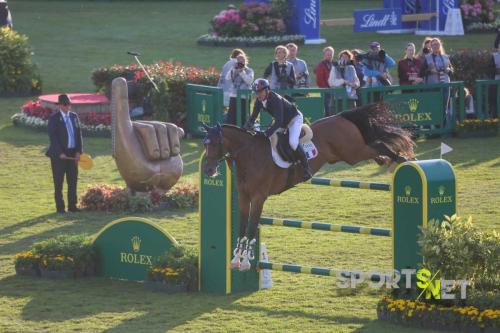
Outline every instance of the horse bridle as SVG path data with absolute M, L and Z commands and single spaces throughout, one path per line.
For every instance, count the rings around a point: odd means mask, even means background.
M 228 151 L 224 153 L 224 147 L 222 143 L 222 132 L 217 136 L 218 142 L 218 146 L 219 152 L 222 157 L 216 161 L 218 166 L 221 162 L 226 161 L 234 160 L 239 153 L 250 146 L 252 143 L 247 144 L 237 149 L 232 153 Z M 208 146 L 208 143 L 205 143 L 206 146 Z M 207 151 L 208 153 L 208 148 Z

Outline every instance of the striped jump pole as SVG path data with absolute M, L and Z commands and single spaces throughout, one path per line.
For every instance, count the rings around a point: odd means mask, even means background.
M 346 278 L 350 278 L 353 273 L 358 280 L 361 276 L 360 273 L 349 271 L 337 270 L 326 268 L 314 267 L 310 267 L 288 264 L 282 264 L 276 263 L 264 262 L 258 261 L 257 266 L 261 269 L 277 270 L 279 271 L 299 273 L 305 274 L 327 276 L 337 276 L 339 275 Z M 374 273 L 370 275 L 365 279 L 376 282 L 380 281 L 381 277 L 386 281 L 388 276 Z
M 342 187 L 351 188 L 364 189 L 384 191 L 390 191 L 392 186 L 388 183 L 384 183 L 368 182 L 349 180 L 341 180 L 324 178 L 314 177 L 307 182 L 314 185 L 322 185 L 336 187 Z
M 282 219 L 267 217 L 261 217 L 260 224 L 265 225 L 280 226 L 296 228 L 310 229 L 327 231 L 338 232 L 361 234 L 377 236 L 382 236 L 391 237 L 392 233 L 390 229 L 378 228 L 374 228 L 357 226 L 341 225 L 337 225 L 325 223 L 300 221 L 296 220 Z

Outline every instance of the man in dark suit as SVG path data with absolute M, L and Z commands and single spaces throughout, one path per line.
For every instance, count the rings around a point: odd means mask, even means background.
M 62 214 L 65 213 L 65 205 L 62 192 L 65 174 L 66 176 L 68 191 L 68 211 L 73 212 L 78 212 L 77 203 L 77 191 L 78 163 L 82 150 L 82 140 L 80 122 L 77 114 L 70 111 L 71 105 L 71 101 L 68 95 L 62 93 L 58 98 L 59 111 L 50 116 L 48 123 L 48 131 L 50 142 L 50 146 L 46 154 L 51 160 L 51 165 L 55 192 L 54 193 L 57 212 Z

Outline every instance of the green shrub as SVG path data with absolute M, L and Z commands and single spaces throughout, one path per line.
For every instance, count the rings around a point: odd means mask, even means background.
M 177 208 L 192 208 L 197 207 L 198 203 L 199 194 L 199 190 L 197 186 L 192 185 L 188 183 L 180 184 L 177 185 L 162 196 L 160 200 L 167 203 L 168 207 Z
M 41 93 L 41 79 L 36 67 L 31 60 L 31 51 L 28 42 L 28 37 L 7 28 L 0 28 L 0 94 L 9 95 L 33 95 Z
M 182 119 L 186 117 L 186 95 L 185 90 L 186 84 L 190 83 L 213 86 L 217 85 L 219 74 L 215 68 L 209 68 L 207 71 L 196 67 L 185 66 L 178 62 L 175 63 L 171 62 L 160 61 L 154 64 L 144 66 L 158 87 L 160 92 L 155 91 L 151 84 L 140 68 L 136 65 L 123 66 L 121 65 L 114 65 L 108 68 L 105 67 L 94 70 L 92 74 L 92 79 L 98 91 L 104 92 L 109 95 L 112 79 L 119 77 L 123 77 L 130 81 L 136 82 L 138 86 L 138 99 L 141 100 L 148 95 L 151 96 L 153 110 L 156 119 L 180 124 Z
M 183 246 L 172 246 L 165 254 L 157 258 L 153 265 L 148 272 L 148 279 L 151 281 L 161 282 L 165 284 L 176 285 L 183 285 L 187 286 L 189 290 L 196 290 L 197 273 L 198 259 L 197 252 L 194 248 L 190 248 Z
M 40 267 L 52 270 L 69 271 L 73 270 L 78 274 L 82 275 L 87 274 L 94 273 L 96 260 L 96 254 L 93 249 L 92 238 L 85 234 L 73 235 L 65 235 L 63 234 L 35 244 L 31 250 L 32 253 L 40 258 Z
M 454 72 L 452 76 L 453 81 L 464 81 L 466 87 L 473 91 L 474 83 L 476 80 L 485 79 L 492 79 L 491 65 L 492 57 L 492 52 L 488 50 L 473 50 L 467 49 L 450 53 L 450 61 L 454 69 Z
M 121 211 L 127 209 L 129 201 L 129 191 L 125 188 L 116 185 L 96 184 L 88 186 L 86 191 L 80 196 L 80 206 L 84 209 L 98 211 Z
M 421 228 L 422 232 L 419 236 L 419 244 L 427 267 L 432 271 L 440 271 L 441 276 L 448 280 L 470 280 L 473 288 L 481 292 L 498 291 L 500 284 L 500 242 L 500 235 L 497 231 L 487 232 L 482 232 L 473 225 L 472 219 L 462 220 L 458 217 L 453 216 L 442 222 L 430 220 L 427 228 Z
M 153 209 L 153 203 L 149 194 L 150 193 L 141 194 L 143 193 L 136 193 L 135 195 L 129 196 L 128 205 L 131 212 L 143 213 L 152 211 Z

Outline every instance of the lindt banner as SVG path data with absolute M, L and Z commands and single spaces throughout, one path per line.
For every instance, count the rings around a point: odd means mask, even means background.
M 354 21 L 355 19 L 354 28 L 354 32 L 368 32 L 401 29 L 402 27 L 402 23 L 401 18 L 402 12 L 401 8 L 391 8 L 385 9 L 372 9 L 354 10 Z

